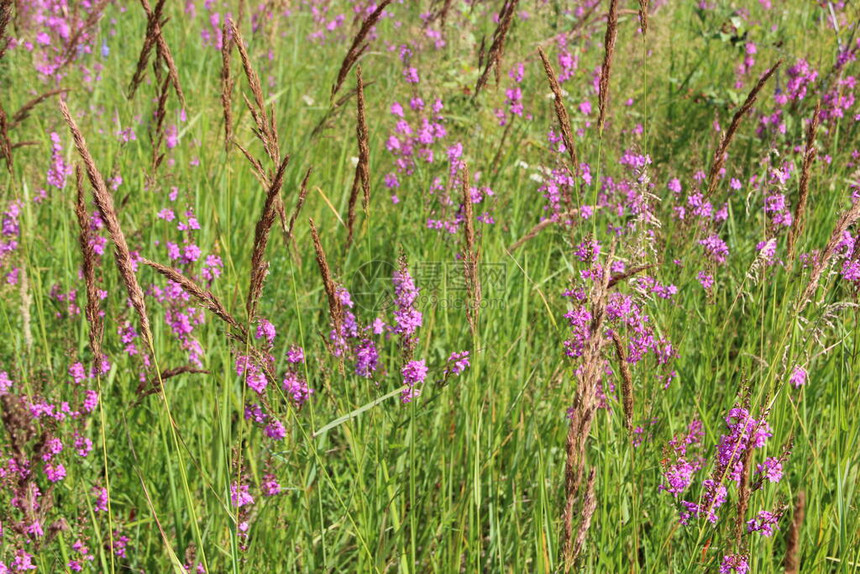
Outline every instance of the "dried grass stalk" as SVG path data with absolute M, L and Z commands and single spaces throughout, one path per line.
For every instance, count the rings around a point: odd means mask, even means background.
M 649 0 L 639 0 L 639 9 L 638 13 L 640 25 L 643 35 L 647 35 L 648 25 L 648 16 Z
M 260 161 L 252 155 L 251 155 L 249 151 L 238 142 L 234 141 L 234 145 L 242 152 L 251 165 L 254 175 L 264 188 L 269 188 L 269 182 L 268 177 L 265 172 L 265 169 Z
M 156 26 L 161 19 L 165 0 L 159 0 L 156 4 L 155 9 L 151 10 L 147 4 L 144 8 L 147 13 L 147 25 L 144 38 L 144 42 L 138 60 L 134 74 L 128 88 L 128 98 L 132 99 L 145 76 L 147 67 L 152 50 L 155 45 L 155 30 Z
M 169 78 L 182 107 L 186 108 L 186 103 L 179 80 L 178 71 L 167 43 L 163 36 L 161 28 L 166 21 L 161 21 L 155 15 L 149 6 L 148 0 L 141 0 L 141 3 L 150 20 L 154 21 L 153 32 L 153 37 L 158 55 L 162 62 L 167 66 Z
M 135 393 L 138 397 L 132 405 L 132 408 L 139 406 L 146 397 L 158 393 L 161 387 L 161 383 L 166 380 L 184 374 L 210 374 L 210 371 L 189 366 L 182 366 L 163 370 L 158 375 L 148 380 L 144 380 L 139 383 Z
M 545 229 L 554 225 L 558 221 L 548 218 L 534 225 L 525 235 L 509 246 L 507 250 L 512 253 L 526 243 L 538 235 Z M 562 220 L 572 218 L 576 213 L 571 211 L 559 215 Z
M 807 128 L 806 139 L 801 174 L 799 184 L 799 193 L 791 228 L 788 239 L 788 260 L 793 260 L 797 240 L 804 228 L 806 207 L 808 201 L 810 174 L 812 165 L 816 156 L 815 141 L 820 123 L 821 102 L 819 101 Z
M 257 135 L 263 144 L 267 154 L 274 164 L 278 165 L 281 161 L 277 135 L 274 129 L 274 120 L 270 118 L 265 106 L 263 91 L 259 78 L 251 64 L 244 40 L 235 23 L 231 21 L 229 24 L 233 43 L 238 49 L 243 68 L 254 100 L 254 105 L 245 97 L 246 103 L 257 126 Z
M 565 486 L 565 504 L 563 512 L 562 550 L 565 572 L 569 572 L 574 566 L 578 553 L 573 534 L 573 526 L 575 515 L 575 508 L 586 464 L 585 456 L 590 430 L 597 407 L 597 387 L 601 377 L 603 361 L 602 356 L 605 339 L 601 334 L 606 308 L 609 273 L 605 271 L 601 281 L 595 283 L 589 298 L 592 302 L 591 314 L 592 318 L 589 330 L 590 335 L 583 350 L 582 365 L 578 372 L 576 395 L 571 413 L 566 445 Z M 586 517 L 583 506 L 580 513 L 580 526 L 585 522 Z M 614 247 L 610 259 L 614 254 Z
M 85 315 L 89 326 L 89 338 L 91 350 L 95 361 L 99 361 L 102 356 L 101 344 L 104 327 L 102 319 L 99 313 L 99 298 L 95 275 L 95 271 L 98 261 L 92 243 L 92 235 L 90 229 L 90 217 L 86 209 L 83 173 L 78 164 L 75 169 L 77 194 L 75 207 L 75 211 L 79 226 L 79 244 L 82 255 L 82 271 L 85 283 L 87 299 L 85 311 Z
M 4 159 L 8 170 L 11 174 L 12 168 L 12 147 L 8 133 L 9 127 L 6 113 L 0 101 L 0 158 Z
M 572 553 L 571 562 L 575 564 L 583 548 L 597 504 L 594 489 L 596 471 L 591 468 L 586 486 L 585 494 L 581 511 L 581 518 L 574 543 Z
M 154 117 L 155 121 L 151 128 L 150 137 L 152 144 L 152 170 L 153 174 L 157 170 L 164 158 L 164 153 L 160 151 L 163 141 L 164 143 L 167 98 L 169 94 L 169 76 L 164 78 L 159 88 L 155 114 Z
M 464 234 L 464 275 L 468 299 L 466 310 L 467 318 L 473 338 L 477 335 L 479 312 L 482 297 L 478 266 L 479 254 L 476 244 L 473 205 L 469 171 L 464 162 L 462 169 L 462 198 L 464 213 L 464 222 L 463 226 Z
M 384 10 L 391 2 L 391 0 L 382 0 L 377 7 L 363 22 L 352 42 L 350 47 L 345 56 L 338 73 L 335 83 L 332 87 L 330 99 L 334 101 L 334 98 L 341 88 L 349 72 L 356 62 L 368 47 L 368 43 L 365 42 L 366 37 L 381 17 Z
M 822 274 L 827 267 L 846 230 L 860 218 L 860 201 L 855 201 L 850 209 L 842 213 L 837 221 L 827 245 L 812 269 L 809 282 L 802 294 L 799 300 L 797 313 L 801 313 L 810 301 L 818 286 L 818 283 Z
M 625 420 L 625 428 L 631 433 L 633 429 L 634 400 L 632 377 L 624 348 L 623 342 L 617 332 L 613 330 L 612 337 L 618 361 L 621 378 L 622 401 Z
M 225 126 L 225 151 L 229 152 L 232 139 L 232 125 L 233 121 L 232 114 L 232 94 L 234 83 L 232 78 L 230 69 L 233 39 L 226 19 L 222 27 L 222 54 L 221 87 L 222 88 L 221 97 Z
M 800 534 L 805 515 L 805 494 L 802 490 L 797 493 L 797 497 L 794 509 L 793 519 L 786 536 L 786 552 L 784 562 L 785 570 L 785 574 L 797 574 L 800 570 Z
M 14 115 L 9 123 L 9 129 L 13 129 L 27 119 L 34 108 L 38 105 L 51 97 L 68 92 L 68 89 L 57 89 L 53 90 L 50 90 L 39 95 L 25 103 Z
M 767 81 L 776 71 L 780 66 L 783 60 L 779 60 L 760 78 L 748 95 L 745 101 L 741 107 L 734 115 L 731 124 L 721 139 L 713 158 L 711 167 L 708 178 L 708 183 L 707 196 L 710 197 L 716 190 L 718 177 L 725 164 L 727 150 L 737 132 L 741 121 L 744 115 L 751 109 L 755 102 L 759 93 Z
M 316 258 L 324 285 L 328 299 L 330 317 L 335 333 L 340 334 L 343 318 L 343 312 L 341 303 L 337 296 L 335 284 L 315 225 L 313 219 L 309 219 L 310 227 L 316 254 Z
M 290 242 L 294 237 L 293 233 L 295 224 L 302 209 L 307 195 L 309 178 L 312 172 L 312 167 L 307 170 L 306 174 L 301 183 L 300 188 L 299 195 L 296 206 L 292 214 L 288 225 L 287 234 L 287 238 Z
M 244 326 L 239 323 L 226 309 L 219 299 L 212 294 L 208 289 L 205 289 L 184 275 L 179 270 L 145 259 L 141 259 L 141 263 L 153 268 L 157 272 L 177 284 L 187 293 L 196 300 L 205 308 L 221 319 L 231 327 L 236 329 L 243 338 L 246 333 Z
M 3 58 L 11 40 L 11 38 L 6 38 L 6 30 L 12 17 L 13 0 L 0 0 L 0 59 Z
M 499 22 L 493 34 L 493 39 L 489 50 L 486 54 L 486 58 L 480 58 L 479 67 L 484 63 L 484 69 L 476 84 L 474 98 L 477 98 L 480 92 L 486 85 L 488 81 L 490 71 L 494 70 L 497 84 L 499 79 L 501 60 L 503 55 L 505 40 L 513 20 L 513 16 L 517 7 L 519 0 L 505 0 L 503 5 L 499 14 Z
M 608 288 L 612 288 L 619 283 L 639 273 L 656 266 L 652 263 L 633 267 L 623 272 L 612 275 L 608 283 Z
M 599 107 L 598 130 L 601 135 L 603 133 L 608 106 L 611 71 L 617 37 L 618 17 L 618 0 L 610 0 L 609 10 L 607 14 L 607 26 L 604 38 L 604 57 L 599 80 L 599 86 L 598 103 Z
M 745 452 L 741 461 L 742 466 L 741 479 L 738 490 L 738 499 L 735 518 L 735 543 L 740 547 L 746 530 L 746 518 L 751 492 L 750 479 L 753 449 L 749 448 Z
M 258 303 L 268 266 L 264 258 L 270 230 L 275 218 L 275 209 L 276 199 L 282 187 L 286 168 L 289 161 L 288 154 L 281 163 L 268 190 L 262 213 L 255 230 L 254 244 L 252 253 L 249 289 L 246 304 L 246 308 L 250 323 L 254 320 Z
M 357 69 L 356 91 L 357 97 L 357 124 L 356 129 L 359 153 L 349 201 L 347 226 L 348 232 L 346 244 L 347 249 L 351 245 L 353 236 L 357 202 L 359 191 L 362 191 L 365 214 L 368 208 L 370 196 L 369 169 L 369 154 L 368 131 L 366 120 L 364 92 L 364 85 L 360 65 Z
M 571 172 L 577 176 L 579 175 L 579 163 L 575 149 L 572 131 L 569 116 L 564 105 L 562 91 L 554 71 L 546 55 L 542 49 L 538 49 L 549 84 L 554 96 L 554 106 L 557 119 L 559 123 L 563 141 L 570 157 L 571 166 L 570 167 Z
M 72 117 L 64 101 L 60 99 L 60 108 L 65 120 L 71 131 L 75 145 L 83 162 L 92 188 L 94 199 L 115 248 L 114 253 L 117 266 L 131 302 L 138 316 L 144 338 L 151 352 L 154 353 L 152 335 L 144 298 L 144 294 L 136 278 L 132 258 L 115 209 L 112 196 L 89 151 L 85 140 L 80 130 Z
M 32 301 L 32 296 L 29 287 L 29 277 L 26 265 L 22 266 L 19 273 L 20 275 L 19 280 L 20 284 L 19 289 L 21 303 L 20 304 L 20 309 L 22 328 L 24 343 L 28 353 L 32 352 L 33 343 L 30 308 Z

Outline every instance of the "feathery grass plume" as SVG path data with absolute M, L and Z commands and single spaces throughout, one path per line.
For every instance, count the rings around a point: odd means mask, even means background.
M 274 164 L 278 165 L 281 161 L 277 135 L 274 129 L 274 120 L 270 118 L 265 105 L 263 92 L 259 77 L 251 64 L 244 40 L 235 22 L 230 21 L 229 25 L 233 43 L 238 50 L 242 64 L 254 101 L 253 106 L 246 95 L 242 95 L 257 127 L 256 134 L 263 144 L 267 154 Z
M 786 552 L 784 562 L 785 574 L 797 574 L 800 570 L 800 562 L 799 558 L 800 548 L 800 534 L 805 515 L 805 492 L 802 490 L 797 493 L 792 522 L 788 530 L 786 538 Z
M 349 49 L 343 60 L 336 79 L 331 91 L 330 100 L 334 101 L 334 98 L 339 91 L 349 72 L 356 62 L 365 51 L 369 45 L 365 40 L 370 31 L 381 17 L 384 10 L 391 2 L 391 0 L 382 0 L 377 6 L 375 10 L 363 21 L 361 26 L 353 39 Z
M 544 70 L 554 97 L 554 106 L 557 119 L 559 123 L 563 141 L 570 157 L 571 164 L 570 169 L 575 176 L 579 176 L 580 167 L 575 148 L 569 116 L 564 105 L 562 91 L 554 71 L 548 58 L 542 49 L 538 48 L 539 55 L 543 63 Z
M 600 280 L 595 282 L 588 299 L 592 300 L 591 319 L 588 338 L 583 349 L 582 364 L 577 374 L 577 386 L 566 442 L 565 487 L 565 503 L 563 513 L 562 552 L 565 572 L 569 572 L 574 566 L 578 553 L 573 534 L 575 507 L 578 497 L 586 464 L 586 449 L 591 427 L 597 407 L 597 387 L 601 377 L 603 364 L 602 353 L 606 341 L 602 334 L 602 328 L 605 316 L 609 275 L 607 265 Z M 579 510 L 580 527 L 591 518 L 586 516 L 584 503 Z M 609 260 L 614 256 L 614 244 Z
M 360 189 L 363 193 L 363 204 L 366 214 L 368 208 L 370 197 L 369 166 L 369 154 L 368 131 L 365 112 L 364 87 L 361 66 L 356 67 L 357 75 L 356 85 L 357 103 L 357 124 L 356 129 L 359 152 L 358 161 L 356 168 L 349 201 L 347 226 L 348 232 L 346 244 L 347 250 L 351 244 L 353 236 L 357 200 Z
M 480 58 L 479 69 L 483 63 L 484 69 L 476 84 L 475 91 L 473 98 L 477 98 L 481 90 L 487 84 L 489 76 L 490 70 L 493 69 L 497 84 L 499 80 L 501 60 L 503 55 L 505 39 L 512 23 L 514 14 L 519 0 L 504 0 L 504 3 L 499 13 L 499 22 L 493 34 L 493 39 L 489 50 L 486 54 L 486 58 Z
M 164 138 L 165 133 L 166 105 L 169 92 L 169 77 L 165 77 L 158 89 L 158 95 L 155 114 L 154 115 L 155 122 L 150 125 L 150 137 L 152 144 L 152 177 L 163 160 L 165 154 L 160 151 Z
M 639 0 L 639 9 L 638 14 L 640 25 L 643 35 L 647 35 L 648 23 L 648 16 L 649 0 Z
M 5 160 L 8 171 L 11 173 L 12 169 L 12 147 L 8 133 L 8 126 L 7 115 L 0 101 L 0 158 Z
M 269 187 L 261 216 L 256 225 L 251 264 L 251 272 L 246 307 L 249 323 L 254 320 L 258 303 L 268 266 L 264 259 L 266 247 L 270 230 L 275 218 L 275 211 L 276 198 L 282 188 L 286 167 L 291 156 L 286 155 L 282 161 Z
M 139 318 L 144 339 L 150 351 L 154 353 L 154 348 L 149 320 L 147 315 L 143 291 L 135 275 L 133 261 L 114 206 L 113 198 L 90 153 L 83 135 L 71 115 L 65 102 L 61 99 L 59 103 L 62 114 L 72 134 L 75 145 L 84 164 L 93 193 L 94 199 L 115 248 L 114 253 L 117 266 L 131 302 Z
M 244 147 L 239 142 L 233 141 L 234 145 L 242 152 L 251 165 L 254 175 L 264 188 L 268 188 L 269 184 L 268 177 L 265 172 L 265 169 L 260 161 L 256 158 Z
M 132 99 L 145 76 L 153 46 L 155 45 L 155 25 L 161 19 L 165 0 L 159 0 L 156 4 L 155 9 L 151 11 L 147 10 L 148 14 L 146 31 L 144 37 L 144 42 L 139 56 L 134 74 L 128 88 L 128 98 Z
M 810 301 L 812 296 L 817 288 L 820 278 L 823 272 L 828 265 L 845 231 L 860 218 L 860 201 L 855 201 L 851 208 L 842 213 L 838 219 L 827 245 L 817 261 L 813 266 L 808 285 L 804 290 L 798 302 L 797 314 L 801 313 Z
M 604 38 L 604 57 L 600 72 L 598 102 L 599 109 L 598 124 L 598 132 L 602 136 L 604 128 L 608 105 L 609 95 L 609 88 L 612 65 L 617 37 L 618 17 L 618 0 L 610 0 L 607 16 L 607 26 Z
M 290 218 L 287 231 L 287 237 L 288 241 L 292 240 L 294 236 L 293 233 L 295 224 L 302 209 L 307 195 L 309 178 L 312 172 L 313 167 L 309 167 L 301 183 L 297 203 Z
M 139 406 L 143 402 L 145 398 L 159 392 L 160 387 L 160 383 L 168 379 L 173 378 L 182 374 L 210 374 L 210 371 L 185 365 L 178 367 L 162 370 L 159 375 L 147 380 L 145 379 L 139 382 L 138 386 L 135 392 L 138 398 L 132 404 L 132 408 Z
M 735 524 L 735 542 L 738 547 L 741 547 L 743 535 L 745 534 L 747 525 L 746 518 L 751 492 L 750 480 L 753 450 L 752 448 L 747 448 L 741 460 L 742 467 L 739 486 L 738 487 L 738 499 L 736 507 Z
M 17 111 L 9 122 L 9 129 L 13 129 L 27 119 L 34 108 L 51 97 L 68 92 L 68 89 L 56 89 L 45 92 L 33 98 L 26 103 Z
M 612 275 L 607 286 L 610 289 L 619 283 L 641 272 L 656 266 L 656 265 L 652 263 L 633 267 L 623 272 Z
M 75 170 L 77 195 L 75 207 L 75 211 L 79 227 L 79 244 L 82 255 L 82 272 L 85 283 L 87 299 L 85 315 L 89 325 L 89 339 L 94 361 L 99 361 L 102 356 L 101 344 L 104 327 L 102 319 L 99 313 L 99 298 L 95 275 L 95 271 L 98 261 L 91 241 L 90 218 L 86 208 L 83 175 L 80 165 L 76 165 Z
M 246 330 L 226 309 L 222 302 L 207 289 L 205 289 L 187 277 L 179 270 L 166 266 L 147 259 L 141 259 L 140 262 L 152 268 L 157 272 L 178 285 L 189 295 L 195 299 L 205 308 L 221 319 L 231 327 L 237 330 L 244 339 L 246 334 Z
M 808 199 L 811 167 L 816 156 L 815 141 L 820 123 L 821 101 L 819 100 L 816 105 L 813 115 L 807 127 L 806 140 L 799 186 L 799 192 L 793 220 L 788 239 L 788 259 L 793 260 L 797 240 L 804 228 L 806 207 Z
M 231 61 L 233 37 L 232 36 L 226 19 L 222 26 L 222 55 L 221 86 L 222 90 L 221 95 L 225 126 L 225 151 L 229 152 L 232 138 L 232 94 L 234 82 L 231 76 L 230 65 Z
M 317 260 L 324 286 L 328 299 L 330 319 L 333 327 L 336 334 L 340 334 L 343 320 L 343 311 L 341 302 L 337 296 L 336 289 L 326 257 L 316 227 L 312 218 L 309 218 L 309 222 Z
M 463 258 L 465 282 L 467 290 L 468 301 L 466 307 L 467 318 L 473 338 L 476 336 L 481 302 L 482 297 L 478 266 L 479 256 L 475 240 L 475 229 L 472 196 L 470 182 L 470 173 L 464 161 L 461 172 L 462 182 L 462 198 L 464 213 L 464 249 Z
M 581 512 L 581 517 L 572 551 L 571 563 L 575 564 L 581 552 L 585 542 L 597 504 L 594 489 L 596 472 L 593 467 L 589 473 L 583 502 Z
M 338 99 L 331 103 L 325 113 L 317 123 L 311 132 L 310 139 L 314 141 L 322 132 L 331 127 L 334 121 L 345 105 L 352 97 L 356 96 L 356 92 L 354 88 L 350 88 L 342 95 Z M 372 85 L 375 82 L 370 82 L 364 86 Z
M 21 320 L 24 344 L 28 352 L 31 352 L 33 344 L 30 307 L 32 303 L 32 296 L 29 287 L 29 277 L 26 266 L 21 266 L 19 273 L 19 282 L 20 306 Z
M 9 136 L 9 132 L 17 127 L 28 118 L 33 109 L 41 103 L 53 96 L 67 92 L 67 89 L 56 89 L 47 91 L 33 98 L 27 102 L 10 118 L 0 102 L 0 157 L 6 161 L 7 167 L 11 172 L 13 161 L 13 150 L 24 145 L 32 145 L 38 142 L 23 142 L 13 145 Z M 0 30 L 0 44 L 3 44 L 3 34 Z M 3 17 L 2 6 L 0 6 L 0 20 Z
M 759 93 L 767 81 L 776 71 L 780 67 L 782 60 L 780 59 L 768 70 L 762 75 L 756 84 L 749 93 L 746 99 L 739 110 L 734 114 L 730 126 L 723 135 L 713 157 L 712 164 L 708 177 L 708 185 L 706 197 L 712 196 L 716 189 L 718 176 L 725 164 L 727 150 L 733 139 L 738 129 L 743 116 L 751 109 L 757 99 Z
M 523 236 L 508 247 L 507 251 L 511 253 L 518 249 L 527 242 L 539 235 L 541 231 L 552 226 L 557 222 L 552 219 L 544 219 L 544 220 L 536 224 Z M 561 218 L 568 218 L 572 217 L 577 213 L 574 211 L 569 211 L 560 215 Z
M 0 0 L 0 59 L 2 59 L 12 39 L 6 37 L 6 30 L 11 19 L 14 0 Z
M 625 428 L 631 433 L 633 429 L 633 419 L 634 407 L 633 384 L 629 365 L 625 354 L 623 342 L 617 332 L 613 329 L 612 337 L 618 361 L 621 378 L 622 401 L 625 418 Z
M 142 81 L 149 56 L 154 45 L 156 52 L 156 67 L 160 61 L 167 67 L 170 80 L 182 108 L 186 107 L 185 97 L 181 87 L 177 68 L 169 47 L 162 33 L 162 28 L 168 19 L 162 19 L 161 15 L 165 1 L 161 0 L 157 3 L 155 9 L 151 8 L 148 0 L 140 0 L 148 19 L 146 34 L 135 74 L 129 87 L 129 99 L 133 98 L 135 91 Z
M 283 161 L 279 145 L 279 138 L 275 123 L 274 104 L 268 112 L 265 105 L 262 87 L 258 75 L 251 65 L 249 56 L 242 36 L 235 22 L 229 21 L 224 24 L 225 35 L 229 24 L 229 40 L 225 39 L 224 42 L 237 47 L 245 74 L 254 99 L 253 105 L 244 93 L 243 98 L 256 125 L 255 134 L 262 144 L 276 171 Z M 230 49 L 228 45 L 222 52 L 222 60 L 224 64 L 222 71 L 222 82 L 226 74 L 228 86 L 222 83 L 222 101 L 225 117 L 225 145 L 229 142 L 226 125 L 231 122 L 230 100 L 234 83 L 229 80 L 229 67 Z M 237 142 L 234 142 L 251 164 L 255 175 L 264 187 L 269 189 L 275 174 L 267 175 L 262 163 Z M 274 209 L 280 220 L 283 233 L 287 234 L 286 210 L 281 195 L 275 195 Z M 229 87 L 230 94 L 226 94 Z
M 443 31 L 445 30 L 449 13 L 454 0 L 441 0 L 442 5 L 432 16 L 428 21 L 428 25 L 429 24 L 436 20 L 440 20 L 440 30 Z

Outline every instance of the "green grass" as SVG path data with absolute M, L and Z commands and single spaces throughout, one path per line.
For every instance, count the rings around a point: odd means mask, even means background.
M 330 89 L 354 31 L 348 25 L 322 45 L 305 40 L 317 27 L 304 9 L 257 34 L 243 28 L 276 118 L 282 152 L 291 154 L 283 195 L 289 213 L 307 167 L 315 167 L 293 245 L 287 245 L 275 224 L 267 252 L 269 268 L 259 312 L 279 330 L 273 353 L 280 374 L 290 345 L 302 345 L 308 359 L 303 372 L 316 394 L 298 411 L 283 392 L 269 386 L 269 409 L 287 428 L 287 439 L 275 443 L 242 417 L 252 394 L 233 367 L 245 345 L 227 340 L 224 324 L 211 314 L 195 330 L 208 374 L 186 374 L 164 380 L 165 392 L 135 404 L 142 360 L 126 355 L 116 329 L 125 321 L 138 325 L 107 247 L 98 274 L 103 278 L 106 352 L 114 367 L 99 382 L 102 401 L 84 430 L 95 449 L 85 460 L 72 455 L 72 438 L 63 455 L 68 476 L 53 487 L 44 527 L 63 516 L 70 525 L 53 539 L 28 546 L 41 572 L 63 571 L 81 537 L 95 556 L 92 571 L 163 571 L 203 557 L 210 572 L 547 572 L 559 570 L 568 407 L 574 402 L 576 365 L 564 355 L 569 302 L 561 295 L 584 267 L 573 255 L 575 244 L 595 233 L 609 252 L 608 226 L 632 222 L 604 213 L 570 231 L 552 226 L 511 254 L 507 248 L 541 220 L 544 201 L 530 176 L 553 161 L 545 133 L 556 124 L 535 46 L 576 22 L 557 2 L 521 4 L 531 17 L 515 22 L 504 54 L 501 83 L 473 99 L 479 41 L 496 27 L 480 5 L 449 22 L 445 49 L 413 49 L 423 100 L 443 99 L 448 137 L 435 147 L 437 160 L 404 179 L 394 206 L 382 181 L 394 162 L 384 143 L 395 126 L 388 106 L 413 96 L 391 43 L 420 42 L 420 18 L 421 8 L 397 4 L 361 62 L 367 89 L 372 199 L 368 217 L 359 213 L 354 247 L 344 250 L 346 211 L 357 148 L 352 98 L 317 138 L 310 133 L 327 112 Z M 715 288 L 707 294 L 696 278 L 704 263 L 697 225 L 675 219 L 666 181 L 677 176 L 689 191 L 695 171 L 707 171 L 718 137 L 711 126 L 717 118 L 724 130 L 755 78 L 781 56 L 786 59 L 776 84 L 785 89 L 785 69 L 802 56 L 825 77 L 840 43 L 856 42 L 848 25 L 832 30 L 828 11 L 812 3 L 780 3 L 768 13 L 752 2 L 746 38 L 758 44 L 757 63 L 742 89 L 732 88 L 744 47 L 719 32 L 735 7 L 721 0 L 713 10 L 696 10 L 690 2 L 671 2 L 652 13 L 648 37 L 636 34 L 636 14 L 622 15 L 611 93 L 610 123 L 601 142 L 593 126 L 577 139 L 579 154 L 597 176 L 630 177 L 618 160 L 627 149 L 650 154 L 649 178 L 660 201 L 651 273 L 680 291 L 671 301 L 638 296 L 657 334 L 673 341 L 677 378 L 664 390 L 652 357 L 631 368 L 642 444 L 634 449 L 624 428 L 620 397 L 612 395 L 593 423 L 587 458 L 596 473 L 597 507 L 579 567 L 592 572 L 716 572 L 723 555 L 736 552 L 732 530 L 737 490 L 731 490 L 718 523 L 679 526 L 677 501 L 658 489 L 667 442 L 696 418 L 705 425 L 701 453 L 706 461 L 686 499 L 695 500 L 710 468 L 727 413 L 747 385 L 754 415 L 767 404 L 773 436 L 753 461 L 780 454 L 783 443 L 793 440 L 783 480 L 753 493 L 747 518 L 785 503 L 788 509 L 774 538 L 746 535 L 752 572 L 780 571 L 795 498 L 803 490 L 808 504 L 799 545 L 803 572 L 860 572 L 858 365 L 859 338 L 856 288 L 836 274 L 825 274 L 813 302 L 799 315 L 796 302 L 809 280 L 809 269 L 798 264 L 772 267 L 746 279 L 767 230 L 762 194 L 748 186 L 750 176 L 766 177 L 769 140 L 755 136 L 756 113 L 746 118 L 734 142 L 715 204 L 728 201 L 729 219 L 716 229 L 732 251 L 727 265 L 714 270 Z M 176 224 L 156 218 L 161 208 L 191 206 L 201 224 L 195 243 L 225 263 L 211 290 L 243 322 L 253 231 L 266 195 L 239 150 L 224 151 L 219 51 L 199 43 L 208 13 L 200 5 L 195 20 L 169 4 L 165 29 L 188 101 L 186 123 L 171 95 L 167 124 L 179 124 L 179 144 L 154 175 L 147 129 L 154 109 L 152 69 L 132 102 L 125 97 L 146 27 L 142 10 L 132 2 L 125 13 L 110 5 L 97 33 L 111 48 L 103 62 L 100 81 L 86 84 L 74 70 L 61 83 L 103 175 L 122 174 L 115 198 L 128 242 L 145 257 L 167 264 L 164 242 L 181 240 Z M 399 403 L 401 356 L 396 336 L 379 339 L 381 372 L 375 381 L 358 377 L 327 352 L 328 309 L 306 219 L 315 219 L 336 280 L 352 290 L 362 264 L 407 256 L 414 274 L 424 263 L 440 264 L 453 275 L 437 285 L 419 275 L 419 287 L 443 301 L 463 302 L 459 281 L 461 236 L 426 229 L 439 200 L 427 192 L 435 177 L 447 178 L 446 147 L 460 141 L 470 170 L 495 191 L 492 226 L 479 224 L 481 261 L 505 279 L 486 283 L 477 336 L 472 339 L 463 307 L 426 304 L 415 354 L 434 369 L 418 401 Z M 31 202 L 51 163 L 49 133 L 60 133 L 67 162 L 78 160 L 53 98 L 11 133 L 13 141 L 39 142 L 16 150 L 12 172 L 0 171 L 0 205 L 22 200 L 20 247 L 6 264 L 26 269 L 29 327 L 25 327 L 21 286 L 0 285 L 0 371 L 8 371 L 16 393 L 70 400 L 78 393 L 65 375 L 72 362 L 92 360 L 84 314 L 63 318 L 50 289 L 75 290 L 84 308 L 72 177 L 41 204 Z M 824 248 L 850 194 L 852 151 L 858 147 L 857 107 L 819 133 L 819 155 L 833 160 L 814 164 L 807 222 L 797 248 L 801 254 Z M 568 46 L 579 55 L 579 70 L 564 86 L 575 130 L 586 126 L 576 106 L 587 98 L 597 109 L 591 74 L 602 59 L 603 23 L 597 22 Z M 3 107 L 9 115 L 43 89 L 28 53 L 18 48 L 0 62 Z M 815 104 L 812 96 L 786 112 L 786 133 L 772 143 L 797 168 L 785 191 L 794 206 L 801 155 L 793 153 Z M 154 361 L 163 371 L 189 362 L 164 320 L 164 306 L 147 297 L 154 334 Z M 505 140 L 492 110 L 506 107 L 507 69 L 524 62 L 524 101 L 529 118 L 516 118 Z M 246 542 L 239 538 L 229 490 L 240 464 L 254 499 Z M 240 93 L 249 92 L 234 53 L 236 140 L 263 158 Z M 472 367 L 444 385 L 434 383 L 449 353 L 471 349 Z M 90 488 L 109 477 L 111 517 L 94 511 Z M 799 390 L 785 383 L 792 364 L 807 364 L 810 382 Z M 127 558 L 113 557 L 107 542 L 115 529 L 129 538 Z M 284 493 L 264 498 L 258 488 L 267 473 L 276 475 Z M 0 538 L 0 559 L 10 563 L 20 538 Z M 137 273 L 144 288 L 166 282 L 143 265 Z M 620 237 L 616 254 L 630 258 L 637 234 Z M 19 520 L 6 488 L 0 495 L 7 521 Z M 774 84 L 767 85 L 756 109 L 770 113 Z M 113 133 L 134 126 L 138 139 L 121 145 Z M 729 194 L 728 177 L 741 179 L 743 191 Z M 375 312 L 356 308 L 360 323 L 371 321 Z M 0 447 L 9 458 L 9 434 Z M 787 258 L 782 234 L 778 257 Z M 858 73 L 855 61 L 842 74 Z

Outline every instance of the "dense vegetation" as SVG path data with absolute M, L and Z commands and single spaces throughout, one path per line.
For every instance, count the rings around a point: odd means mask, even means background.
M 860 8 L 853 2 L 605 0 L 298 0 L 236 1 L 0 0 L 0 527 L 0 571 L 201 572 L 860 572 L 858 369 L 860 256 L 860 105 L 856 104 Z

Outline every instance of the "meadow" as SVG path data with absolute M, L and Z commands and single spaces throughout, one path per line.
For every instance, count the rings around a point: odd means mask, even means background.
M 0 572 L 339 572 L 860 573 L 860 307 L 860 107 L 857 97 L 860 7 L 856 2 L 780 0 L 185 0 L 0 0 Z

